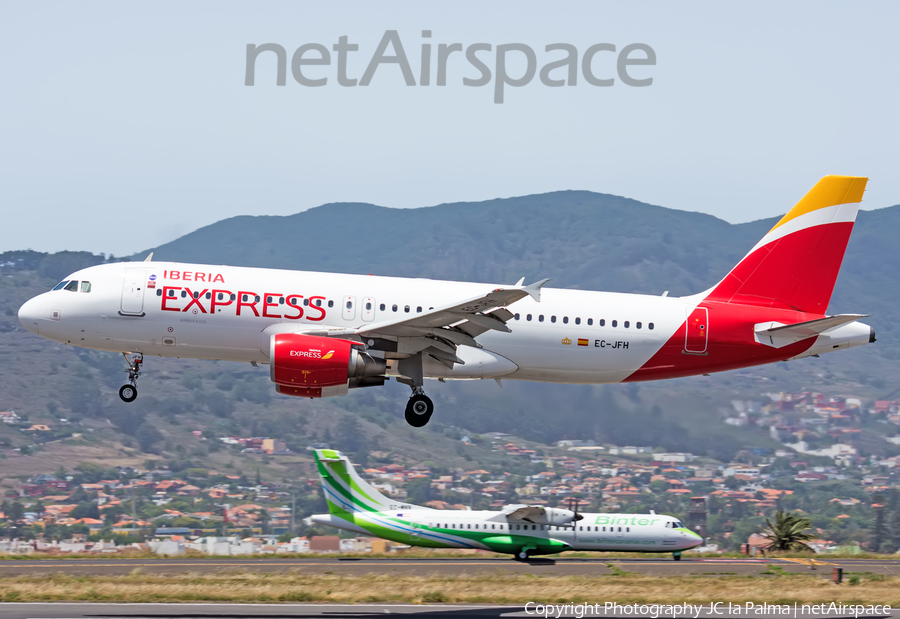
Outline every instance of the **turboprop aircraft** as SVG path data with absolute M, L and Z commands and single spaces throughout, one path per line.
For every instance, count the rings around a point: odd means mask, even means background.
M 201 358 L 267 364 L 276 390 L 285 395 L 312 398 L 340 396 L 350 389 L 382 385 L 390 376 L 413 389 L 405 413 L 408 423 L 419 428 L 429 421 L 435 407 L 424 391 L 424 379 L 501 379 L 587 384 L 645 381 L 704 374 L 812 356 L 876 341 L 873 329 L 859 321 L 861 314 L 830 315 L 826 312 L 867 181 L 863 177 L 827 176 L 820 180 L 720 282 L 705 292 L 681 298 L 545 288 L 546 278 L 529 285 L 507 285 L 337 274 L 149 261 L 102 264 L 74 272 L 50 291 L 29 300 L 19 309 L 19 320 L 31 332 L 61 343 L 124 354 L 129 364 L 129 382 L 118 392 L 125 403 L 135 400 L 144 356 Z
M 335 450 L 315 450 L 315 458 L 329 512 L 310 517 L 313 522 L 366 535 L 370 535 L 409 545 L 436 548 L 475 548 L 513 555 L 520 560 L 527 560 L 531 555 L 553 554 L 569 550 L 648 552 L 672 552 L 675 560 L 680 560 L 682 551 L 701 545 L 704 540 L 674 517 L 654 513 L 643 514 L 579 513 L 575 510 L 525 505 L 510 505 L 498 511 L 437 510 L 403 503 L 384 496 L 359 476 L 347 456 Z

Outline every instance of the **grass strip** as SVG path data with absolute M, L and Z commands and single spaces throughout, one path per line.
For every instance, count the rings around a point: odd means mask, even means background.
M 210 574 L 152 575 L 137 569 L 131 574 L 119 576 L 83 576 L 60 574 L 0 578 L 0 600 L 8 602 L 48 602 L 71 601 L 106 602 L 231 602 L 236 603 L 313 602 L 355 603 L 367 602 L 402 603 L 498 603 L 523 604 L 530 601 L 545 603 L 673 603 L 746 602 L 778 604 L 838 602 L 848 604 L 887 604 L 900 607 L 900 578 L 860 574 L 850 583 L 836 585 L 820 577 L 788 574 L 762 577 L 726 576 L 712 579 L 701 576 L 657 577 L 624 572 L 615 572 L 594 576 L 536 576 L 532 574 L 503 574 L 488 570 L 452 577 L 432 575 L 373 575 L 351 576 L 303 572 L 267 573 L 232 571 Z

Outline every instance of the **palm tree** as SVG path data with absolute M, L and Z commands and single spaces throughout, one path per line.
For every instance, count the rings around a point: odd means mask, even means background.
M 766 518 L 767 528 L 760 534 L 770 542 L 766 548 L 768 550 L 790 551 L 795 550 L 813 550 L 805 543 L 814 538 L 813 534 L 806 532 L 812 524 L 810 519 L 778 510 L 776 514 L 774 523 Z

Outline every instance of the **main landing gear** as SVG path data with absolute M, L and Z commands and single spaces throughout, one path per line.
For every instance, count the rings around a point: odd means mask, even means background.
M 430 419 L 434 411 L 434 405 L 431 399 L 426 395 L 421 387 L 414 387 L 413 392 L 405 408 L 405 418 L 408 424 L 417 428 L 425 426 Z
M 129 365 L 128 372 L 129 383 L 122 386 L 119 390 L 119 396 L 124 402 L 129 403 L 134 401 L 137 397 L 138 393 L 136 383 L 140 375 L 143 361 L 142 353 L 133 353 L 129 359 L 129 353 L 122 353 Z
M 422 352 L 399 360 L 398 366 L 400 375 L 397 379 L 400 383 L 408 385 L 412 390 L 412 394 L 405 408 L 405 418 L 408 424 L 417 428 L 425 426 L 430 419 L 434 411 L 434 405 L 431 399 L 425 395 L 424 389 Z

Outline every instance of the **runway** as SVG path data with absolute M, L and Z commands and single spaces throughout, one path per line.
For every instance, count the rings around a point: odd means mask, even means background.
M 5 619 L 78 619 L 199 618 L 248 619 L 264 618 L 293 619 L 331 617 L 346 619 L 382 619 L 387 615 L 400 615 L 407 619 L 420 618 L 441 619 L 459 618 L 542 617 L 534 606 L 460 605 L 443 604 L 419 605 L 360 604 L 356 605 L 293 604 L 115 604 L 81 603 L 0 603 L 0 615 Z M 600 604 L 596 612 L 590 614 L 574 609 L 563 609 L 548 615 L 554 617 L 584 617 L 633 618 L 652 615 L 617 612 Z M 723 608 L 697 607 L 687 614 L 658 614 L 659 619 L 692 617 L 696 619 L 711 619 L 725 615 Z M 804 612 L 798 608 L 798 613 L 789 615 L 798 619 L 820 619 L 824 616 L 836 618 L 854 616 L 853 612 L 825 615 L 814 612 Z M 729 619 L 759 619 L 759 614 L 751 612 L 726 613 Z M 900 610 L 891 609 L 886 612 L 864 615 L 859 617 L 900 617 Z
M 655 576 L 686 576 L 761 575 L 773 566 L 786 573 L 811 573 L 830 578 L 833 566 L 843 568 L 845 575 L 854 572 L 868 572 L 890 576 L 900 576 L 900 560 L 858 559 L 744 559 L 684 558 L 677 562 L 669 558 L 564 558 L 536 560 L 525 563 L 506 558 L 367 558 L 357 559 L 333 557 L 299 558 L 245 558 L 120 559 L 116 558 L 15 560 L 0 561 L 0 577 L 54 573 L 86 575 L 126 575 L 136 572 L 154 574 L 205 574 L 240 571 L 270 572 L 327 573 L 349 576 L 377 574 L 437 575 L 447 576 L 477 573 L 484 570 L 493 573 L 528 573 L 547 576 L 599 576 L 620 571 Z

